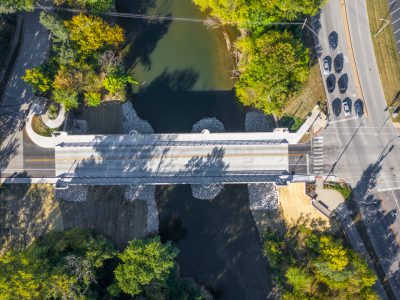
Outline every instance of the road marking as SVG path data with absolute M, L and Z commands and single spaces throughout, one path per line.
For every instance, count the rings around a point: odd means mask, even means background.
M 377 192 L 379 192 L 392 191 L 393 194 L 393 191 L 398 190 L 400 190 L 400 187 L 394 187 L 392 188 L 388 188 L 376 189 Z
M 357 119 L 357 118 L 355 115 L 354 117 L 343 119 L 335 121 L 331 121 L 327 124 L 332 124 L 341 123 L 351 120 Z
M 394 10 L 395 11 L 390 12 L 391 15 L 400 9 L 400 7 Z
M 390 2 L 389 5 L 390 6 L 398 0 L 394 0 Z
M 241 157 L 248 156 L 253 157 L 276 156 L 283 156 L 296 157 L 303 156 L 303 153 L 290 153 L 286 154 L 282 153 L 283 154 L 277 153 L 276 154 L 270 153 L 260 153 L 256 154 L 254 153 L 232 154 L 215 155 L 214 157 L 211 153 L 207 154 L 195 155 L 197 154 L 189 155 L 148 155 L 148 158 L 155 159 L 160 159 L 160 158 L 164 159 L 173 158 L 171 159 L 180 158 L 220 158 L 222 159 L 226 157 Z M 60 161 L 78 161 L 111 160 L 117 161 L 122 160 L 131 160 L 144 159 L 144 157 L 134 158 L 135 153 L 132 153 L 131 156 L 124 159 L 119 158 L 105 157 L 99 154 L 96 160 L 91 157 L 74 157 L 52 158 L 53 159 L 45 158 L 37 158 L 25 159 L 25 162 L 37 162 Z

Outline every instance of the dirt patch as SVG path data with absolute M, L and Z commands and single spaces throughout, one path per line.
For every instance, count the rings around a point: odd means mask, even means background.
M 60 207 L 64 222 L 65 229 L 76 228 L 84 228 L 93 230 L 105 236 L 113 241 L 120 247 L 125 246 L 128 241 L 136 237 L 143 237 L 145 233 L 147 218 L 147 209 L 146 202 L 138 200 L 130 202 L 124 200 L 124 195 L 125 187 L 119 186 L 89 186 L 87 201 L 83 202 L 74 202 L 60 201 Z
M 15 248 L 24 247 L 28 245 L 38 237 L 47 232 L 54 229 L 61 230 L 63 229 L 62 219 L 58 203 L 54 198 L 52 185 L 24 185 L 16 184 L 14 185 L 5 185 L 0 188 L 0 231 L 1 235 L 0 240 L 0 255 L 11 248 Z
M 305 183 L 292 183 L 287 186 L 278 187 L 279 198 L 282 210 L 282 214 L 286 224 L 289 226 L 295 226 L 300 222 L 310 223 L 308 222 L 318 223 L 321 228 L 329 228 L 329 218 L 324 215 L 312 206 L 310 197 L 305 193 Z

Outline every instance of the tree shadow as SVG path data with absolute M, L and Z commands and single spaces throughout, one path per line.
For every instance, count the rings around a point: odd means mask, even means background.
M 363 219 L 356 223 L 358 229 L 370 256 L 372 260 L 387 294 L 393 296 L 393 289 L 399 293 L 400 273 L 399 258 L 400 248 L 396 238 L 395 232 L 393 232 L 392 227 L 396 220 L 397 213 L 395 209 L 386 212 L 382 206 L 382 202 L 373 191 L 377 184 L 377 177 L 382 169 L 381 163 L 391 150 L 385 148 L 381 155 L 375 163 L 368 166 L 368 168 L 364 171 L 360 180 L 353 189 L 353 198 L 350 204 L 354 212 L 361 213 Z
M 160 92 L 167 91 L 185 91 L 189 90 L 194 87 L 199 78 L 199 74 L 195 70 L 191 68 L 180 70 L 175 70 L 172 72 L 165 70 L 156 78 L 148 85 L 140 88 L 140 92 L 143 93 L 156 91 Z
M 124 59 L 125 63 L 128 67 L 134 67 L 138 64 L 142 64 L 146 69 L 150 69 L 152 64 L 151 61 L 150 56 L 163 36 L 167 33 L 171 22 L 170 20 L 155 20 L 137 19 L 119 18 L 115 20 L 119 25 L 125 29 L 126 35 L 126 43 L 125 48 L 127 52 Z M 156 4 L 156 0 L 141 0 L 137 1 L 117 1 L 116 6 L 117 12 L 140 14 L 147 14 L 149 10 L 155 8 Z M 169 14 L 165 16 L 172 16 Z

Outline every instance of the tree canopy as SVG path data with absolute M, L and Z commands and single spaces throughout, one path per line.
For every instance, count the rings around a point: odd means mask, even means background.
M 0 14 L 5 14 L 14 13 L 18 11 L 32 11 L 34 8 L 34 1 L 32 0 L 1 0 L 0 3 Z
M 295 230 L 289 230 L 284 237 L 275 232 L 265 232 L 264 237 L 264 253 L 268 259 L 278 286 L 283 294 L 283 299 L 372 299 L 379 299 L 372 288 L 377 278 L 359 254 L 352 250 L 345 248 L 340 240 L 335 240 L 331 236 L 314 232 L 303 226 Z
M 306 15 L 315 15 L 326 0 L 240 0 L 192 0 L 203 11 L 208 11 L 214 17 L 218 19 L 224 24 L 234 24 L 240 27 L 255 30 L 259 30 L 269 24 L 274 22 L 291 21 L 299 19 Z
M 114 1 L 110 0 L 54 0 L 55 5 L 67 5 L 72 7 L 83 8 L 94 11 L 106 11 L 110 9 Z
M 117 47 L 124 41 L 124 33 L 123 29 L 116 25 L 113 26 L 104 21 L 99 17 L 81 14 L 76 16 L 75 16 L 70 20 L 64 22 L 64 25 L 68 31 L 71 41 L 75 42 L 80 52 L 86 54 L 90 54 L 100 49 L 105 48 L 108 46 Z
M 44 236 L 25 249 L 21 250 L 10 250 L 0 257 L 0 299 L 14 300 L 59 299 L 124 299 L 133 295 L 143 295 L 148 299 L 175 299 L 179 300 L 192 299 L 204 299 L 202 290 L 190 281 L 180 278 L 178 270 L 174 260 L 178 251 L 170 243 L 162 244 L 159 238 L 154 238 L 147 240 L 132 240 L 124 251 L 118 252 L 111 242 L 102 236 L 83 229 L 72 229 L 67 231 L 49 233 Z
M 118 257 L 121 261 L 121 262 L 114 271 L 117 285 L 123 292 L 133 296 L 141 293 L 145 287 L 154 281 L 165 282 L 174 266 L 174 260 L 178 253 L 177 249 L 172 246 L 170 242 L 161 245 L 159 238 L 157 237 L 146 241 L 140 240 L 134 240 L 130 242 L 128 246 Z
M 249 36 L 242 38 L 237 41 L 236 46 L 242 54 L 242 58 L 238 66 L 241 75 L 235 84 L 236 94 L 240 101 L 245 105 L 249 105 L 262 110 L 267 114 L 275 114 L 280 115 L 281 110 L 289 98 L 300 91 L 304 82 L 307 80 L 309 72 L 309 62 L 308 49 L 288 31 L 282 32 L 271 30 L 260 36 L 255 38 Z
M 36 93 L 49 97 L 54 101 L 63 105 L 68 109 L 78 108 L 80 101 L 89 106 L 98 106 L 103 101 L 108 99 L 115 100 L 124 100 L 126 91 L 129 84 L 137 84 L 132 75 L 127 73 L 122 62 L 122 58 L 118 52 L 120 44 L 124 41 L 124 30 L 117 25 L 110 24 L 98 17 L 81 14 L 74 16 L 69 20 L 63 22 L 55 15 L 42 12 L 40 16 L 40 21 L 43 26 L 52 33 L 52 51 L 50 59 L 39 67 L 27 70 L 23 79 L 31 85 Z

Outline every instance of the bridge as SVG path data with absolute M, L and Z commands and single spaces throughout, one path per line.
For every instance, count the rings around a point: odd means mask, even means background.
M 37 148 L 34 155 L 30 155 L 28 150 L 24 152 L 24 171 L 31 182 L 66 184 L 115 185 L 138 184 L 202 184 L 286 181 L 306 178 L 313 174 L 312 152 L 311 144 L 298 144 L 301 137 L 319 115 L 312 115 L 297 133 L 291 133 L 286 130 L 277 130 L 273 132 L 239 133 L 211 133 L 206 130 L 201 133 L 175 134 L 150 134 L 144 135 L 133 132 L 127 135 L 70 135 L 65 132 L 60 132 L 50 137 L 40 136 L 33 131 L 31 125 L 34 114 L 33 109 L 26 121 L 26 140 L 31 142 L 32 146 Z M 24 182 L 11 168 L 2 171 L 2 183 Z

